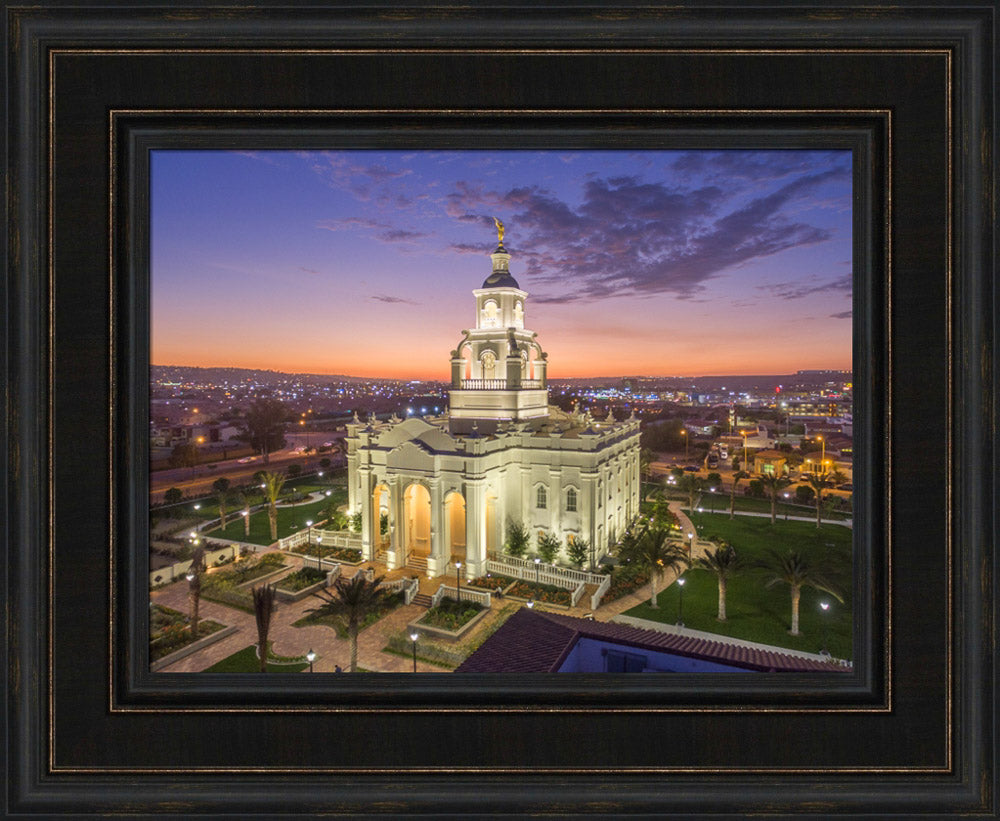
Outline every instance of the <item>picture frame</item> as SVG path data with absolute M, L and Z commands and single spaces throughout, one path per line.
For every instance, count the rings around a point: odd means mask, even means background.
M 996 813 L 995 724 L 995 322 L 994 281 L 995 3 L 961 6 L 724 9 L 697 3 L 669 9 L 559 5 L 527 9 L 440 7 L 87 7 L 8 5 L 8 265 L 6 301 L 7 494 L 7 810 L 22 815 L 331 814 L 714 814 L 987 815 Z M 550 144 L 653 143 L 756 138 L 798 145 L 839 133 L 855 140 L 865 218 L 856 238 L 863 256 L 855 291 L 856 394 L 866 427 L 855 448 L 862 474 L 872 479 L 857 517 L 859 608 L 860 664 L 842 686 L 796 676 L 752 686 L 711 677 L 642 682 L 588 678 L 552 685 L 528 677 L 380 684 L 367 675 L 332 688 L 324 677 L 155 676 L 141 655 L 145 606 L 143 481 L 148 290 L 134 251 L 147 241 L 148 190 L 138 183 L 150 145 L 322 144 L 336 131 L 346 144 L 452 145 L 484 138 L 513 147 L 547 133 Z

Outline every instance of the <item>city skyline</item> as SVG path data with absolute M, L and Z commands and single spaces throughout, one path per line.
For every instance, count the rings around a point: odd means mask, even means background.
M 446 151 L 229 152 L 155 151 L 152 160 L 152 362 L 158 365 L 254 368 L 292 373 L 448 381 L 448 353 L 475 322 L 473 292 L 490 272 L 489 254 L 497 244 L 493 216 L 504 221 L 512 274 L 528 294 L 525 320 L 548 352 L 552 380 L 631 374 L 667 376 L 794 372 L 804 369 L 851 370 L 851 156 L 845 151 Z

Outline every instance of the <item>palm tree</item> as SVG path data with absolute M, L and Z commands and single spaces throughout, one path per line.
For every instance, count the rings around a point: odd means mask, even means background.
M 821 511 L 823 498 L 822 493 L 823 489 L 829 486 L 830 482 L 825 475 L 817 473 L 809 474 L 808 485 L 815 491 L 816 521 L 816 526 L 818 530 L 821 525 Z
M 624 558 L 650 574 L 650 606 L 657 609 L 657 580 L 669 567 L 679 574 L 688 563 L 688 558 L 684 549 L 669 541 L 670 532 L 669 528 L 656 524 L 652 526 L 646 521 L 636 530 L 628 530 L 623 537 L 620 553 Z
M 738 483 L 743 479 L 747 478 L 749 474 L 742 470 L 738 470 L 733 473 L 732 482 L 730 508 L 730 519 L 734 519 L 735 501 L 736 491 Z
M 332 594 L 325 590 L 320 590 L 313 594 L 325 602 L 320 606 L 307 611 L 316 616 L 336 616 L 346 619 L 348 633 L 351 645 L 350 672 L 356 672 L 358 651 L 357 638 L 360 627 L 368 615 L 379 608 L 388 592 L 380 587 L 385 577 L 380 575 L 369 581 L 365 573 L 359 571 L 349 579 L 339 576 L 334 582 Z
M 770 576 L 764 586 L 769 588 L 778 584 L 788 584 L 790 589 L 792 610 L 790 635 L 799 635 L 799 604 L 802 587 L 807 586 L 826 592 L 835 597 L 838 601 L 843 602 L 843 596 L 838 586 L 828 578 L 826 569 L 814 564 L 804 554 L 791 550 L 784 554 L 771 549 L 761 566 Z
M 263 479 L 265 496 L 268 503 L 268 512 L 270 523 L 270 533 L 272 541 L 277 541 L 277 514 L 276 503 L 282 490 L 285 479 L 281 474 L 269 472 L 264 472 Z
M 253 602 L 258 638 L 258 652 L 260 663 L 260 672 L 266 672 L 267 654 L 267 639 L 274 611 L 276 607 L 276 596 L 274 587 L 266 584 L 252 589 Z
M 228 494 L 230 486 L 230 479 L 221 477 L 213 483 L 212 487 L 217 499 L 220 517 L 220 526 L 223 531 L 226 527 L 226 505 L 228 501 Z
M 243 510 L 242 515 L 243 515 L 245 534 L 245 538 L 249 540 L 250 530 L 250 511 L 252 504 L 251 495 L 245 491 L 241 491 L 239 494 L 239 502 Z
M 694 514 L 694 497 L 701 489 L 703 485 L 703 481 L 697 476 L 687 472 L 678 483 L 678 488 L 683 492 L 688 494 L 689 506 L 688 504 L 689 513 Z
M 196 546 L 192 554 L 191 564 L 186 576 L 189 582 L 189 595 L 191 602 L 190 629 L 192 641 L 196 639 L 198 635 L 201 575 L 205 568 L 204 563 L 204 549 L 200 546 Z
M 771 524 L 774 525 L 776 520 L 776 507 L 779 493 L 790 484 L 790 480 L 783 475 L 776 473 L 770 474 L 764 473 L 761 478 L 765 488 L 770 495 L 771 501 Z
M 734 547 L 721 541 L 715 551 L 707 550 L 702 555 L 695 559 L 692 566 L 697 569 L 706 570 L 715 574 L 718 580 L 718 611 L 717 620 L 726 621 L 726 600 L 727 578 L 742 567 L 742 562 L 738 559 Z

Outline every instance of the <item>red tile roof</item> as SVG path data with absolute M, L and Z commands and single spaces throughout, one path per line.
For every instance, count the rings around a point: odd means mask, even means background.
M 516 612 L 459 667 L 455 672 L 557 672 L 579 638 L 597 639 L 637 648 L 651 650 L 765 672 L 845 671 L 839 664 L 684 635 L 638 628 L 623 624 L 597 621 L 522 608 Z

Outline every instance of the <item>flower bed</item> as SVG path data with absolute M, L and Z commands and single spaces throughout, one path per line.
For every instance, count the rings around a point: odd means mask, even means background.
M 442 598 L 437 606 L 428 610 L 417 623 L 446 630 L 453 631 L 460 629 L 474 618 L 484 609 L 483 605 L 477 602 L 465 601 L 459 602 L 449 598 Z
M 224 575 L 229 578 L 237 585 L 241 585 L 277 571 L 285 567 L 285 558 L 281 553 L 273 552 L 261 555 L 256 561 L 252 558 L 239 561 L 231 571 L 227 571 Z
M 649 575 L 645 571 L 627 570 L 616 570 L 611 584 L 602 601 L 606 602 L 616 600 L 634 592 L 643 586 L 649 584 Z
M 192 639 L 188 616 L 178 611 L 159 605 L 154 604 L 150 611 L 151 616 L 150 635 L 150 660 L 156 661 L 200 639 L 224 629 L 224 625 L 209 619 L 200 619 L 198 627 L 198 636 Z
M 500 574 L 489 573 L 485 576 L 478 577 L 467 582 L 467 586 L 488 591 L 495 594 L 498 586 L 504 591 L 511 585 L 515 583 L 518 579 Z
M 332 559 L 342 563 L 353 564 L 358 564 L 362 562 L 362 552 L 360 549 L 339 547 L 335 546 L 324 546 L 309 544 L 295 549 L 296 552 L 302 555 L 314 557 L 318 556 L 322 559 Z
M 521 580 L 516 580 L 513 586 L 507 591 L 507 595 L 520 598 L 531 599 L 537 602 L 566 606 L 570 606 L 572 601 L 572 591 L 552 585 Z
M 280 589 L 290 592 L 298 592 L 302 590 L 326 579 L 326 573 L 311 567 L 303 567 L 278 581 L 276 586 Z

